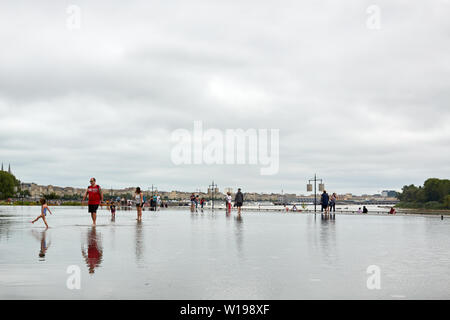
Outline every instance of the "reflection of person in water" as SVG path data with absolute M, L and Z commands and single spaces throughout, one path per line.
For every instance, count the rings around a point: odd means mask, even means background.
M 136 249 L 135 247 L 136 261 L 138 262 L 142 262 L 143 259 L 144 245 L 142 223 L 142 221 L 138 221 L 136 227 Z
M 89 273 L 94 273 L 96 267 L 99 267 L 102 261 L 102 257 L 103 253 L 100 240 L 98 235 L 97 237 L 96 228 L 93 226 L 88 234 L 88 247 L 86 253 L 85 248 L 81 247 L 82 254 L 84 258 L 89 269 Z
M 50 247 L 51 241 L 48 241 L 47 243 L 46 236 L 46 230 L 40 233 L 39 233 L 34 230 L 32 230 L 32 233 L 35 238 L 39 241 L 40 241 L 40 248 L 39 257 L 45 259 L 45 255 L 48 248 Z
M 243 220 L 240 213 L 235 216 L 235 224 L 236 228 L 234 234 L 235 234 L 237 253 L 238 251 L 238 256 L 241 260 L 244 257 L 243 252 L 243 235 L 244 237 L 243 230 Z

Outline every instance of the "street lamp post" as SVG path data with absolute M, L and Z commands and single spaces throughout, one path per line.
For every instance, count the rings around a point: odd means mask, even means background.
M 209 186 L 211 191 L 212 203 L 212 211 L 214 210 L 214 206 L 215 192 L 215 188 L 217 188 L 217 184 L 214 183 L 214 180 L 213 180 L 211 185 Z
M 315 173 L 314 178 L 310 179 L 309 180 L 307 187 L 307 191 L 312 191 L 312 188 L 311 181 L 314 181 L 314 212 L 316 212 L 317 200 L 317 191 L 316 193 L 317 188 L 316 187 L 317 181 L 320 181 L 322 189 L 323 187 L 323 180 L 318 178 L 317 177 Z
M 152 184 L 152 191 L 151 192 L 153 198 L 154 192 L 154 188 L 157 192 L 157 187 Z

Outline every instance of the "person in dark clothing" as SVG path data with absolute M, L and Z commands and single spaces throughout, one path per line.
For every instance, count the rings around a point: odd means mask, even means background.
M 152 196 L 150 199 L 150 210 L 153 211 L 154 209 L 154 201 Z
M 364 206 L 363 207 L 363 212 L 361 212 L 367 214 L 368 213 L 368 209 Z
M 326 214 L 328 213 L 329 198 L 329 196 L 326 191 L 327 190 L 324 190 L 321 196 L 321 210 L 323 213 L 324 209 Z
M 203 209 L 206 201 L 205 198 L 202 197 L 200 201 L 201 209 Z
M 238 191 L 235 196 L 235 204 L 238 209 L 238 213 L 240 216 L 241 210 L 241 208 L 243 204 L 244 198 L 240 188 L 238 188 Z
M 195 206 L 195 196 L 193 192 L 190 197 L 190 211 L 193 212 L 194 212 Z

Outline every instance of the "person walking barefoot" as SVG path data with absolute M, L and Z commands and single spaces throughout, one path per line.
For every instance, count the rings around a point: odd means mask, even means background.
M 88 197 L 88 211 L 91 215 L 92 220 L 93 222 L 93 226 L 96 226 L 96 216 L 99 205 L 103 202 L 103 194 L 101 188 L 96 183 L 96 179 L 91 177 L 90 181 L 90 185 L 87 189 L 83 198 L 82 203 L 85 202 L 86 197 Z
M 244 197 L 242 193 L 240 188 L 238 188 L 238 191 L 235 196 L 235 205 L 237 206 L 238 210 L 238 215 L 242 214 L 241 213 L 241 208 L 243 204 L 244 200 Z
M 327 214 L 329 213 L 328 208 L 329 210 L 329 196 L 325 189 L 323 192 L 321 196 L 321 209 L 322 213 L 324 210 L 326 215 Z
M 141 222 L 142 220 L 142 208 L 144 203 L 143 200 L 143 194 L 141 191 L 140 187 L 137 187 L 135 193 L 135 199 L 137 211 L 137 221 Z
M 116 210 L 116 206 L 114 201 L 112 201 L 109 208 L 111 213 L 111 221 L 114 222 L 115 222 L 115 216 Z
M 227 192 L 226 199 L 226 207 L 227 213 L 230 213 L 231 211 L 231 206 L 232 200 L 231 193 L 229 192 Z
M 38 220 L 41 218 L 43 219 L 45 226 L 46 224 L 46 229 L 50 228 L 49 227 L 46 220 L 46 215 L 47 211 L 50 212 L 51 215 L 52 213 L 46 202 L 46 201 L 43 197 L 41 200 L 40 198 L 41 208 L 41 214 L 34 220 L 30 222 L 33 224 Z
M 337 197 L 336 193 L 333 193 L 330 199 L 329 204 L 329 210 L 330 214 L 332 211 L 334 214 L 336 205 Z
M 194 212 L 195 206 L 195 196 L 193 192 L 190 197 L 191 206 L 190 207 L 190 211 L 193 212 Z

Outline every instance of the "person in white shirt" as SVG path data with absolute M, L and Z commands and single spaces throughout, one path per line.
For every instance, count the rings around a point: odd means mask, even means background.
M 227 192 L 226 201 L 227 208 L 227 212 L 231 212 L 231 204 L 232 200 L 231 193 L 229 192 Z

